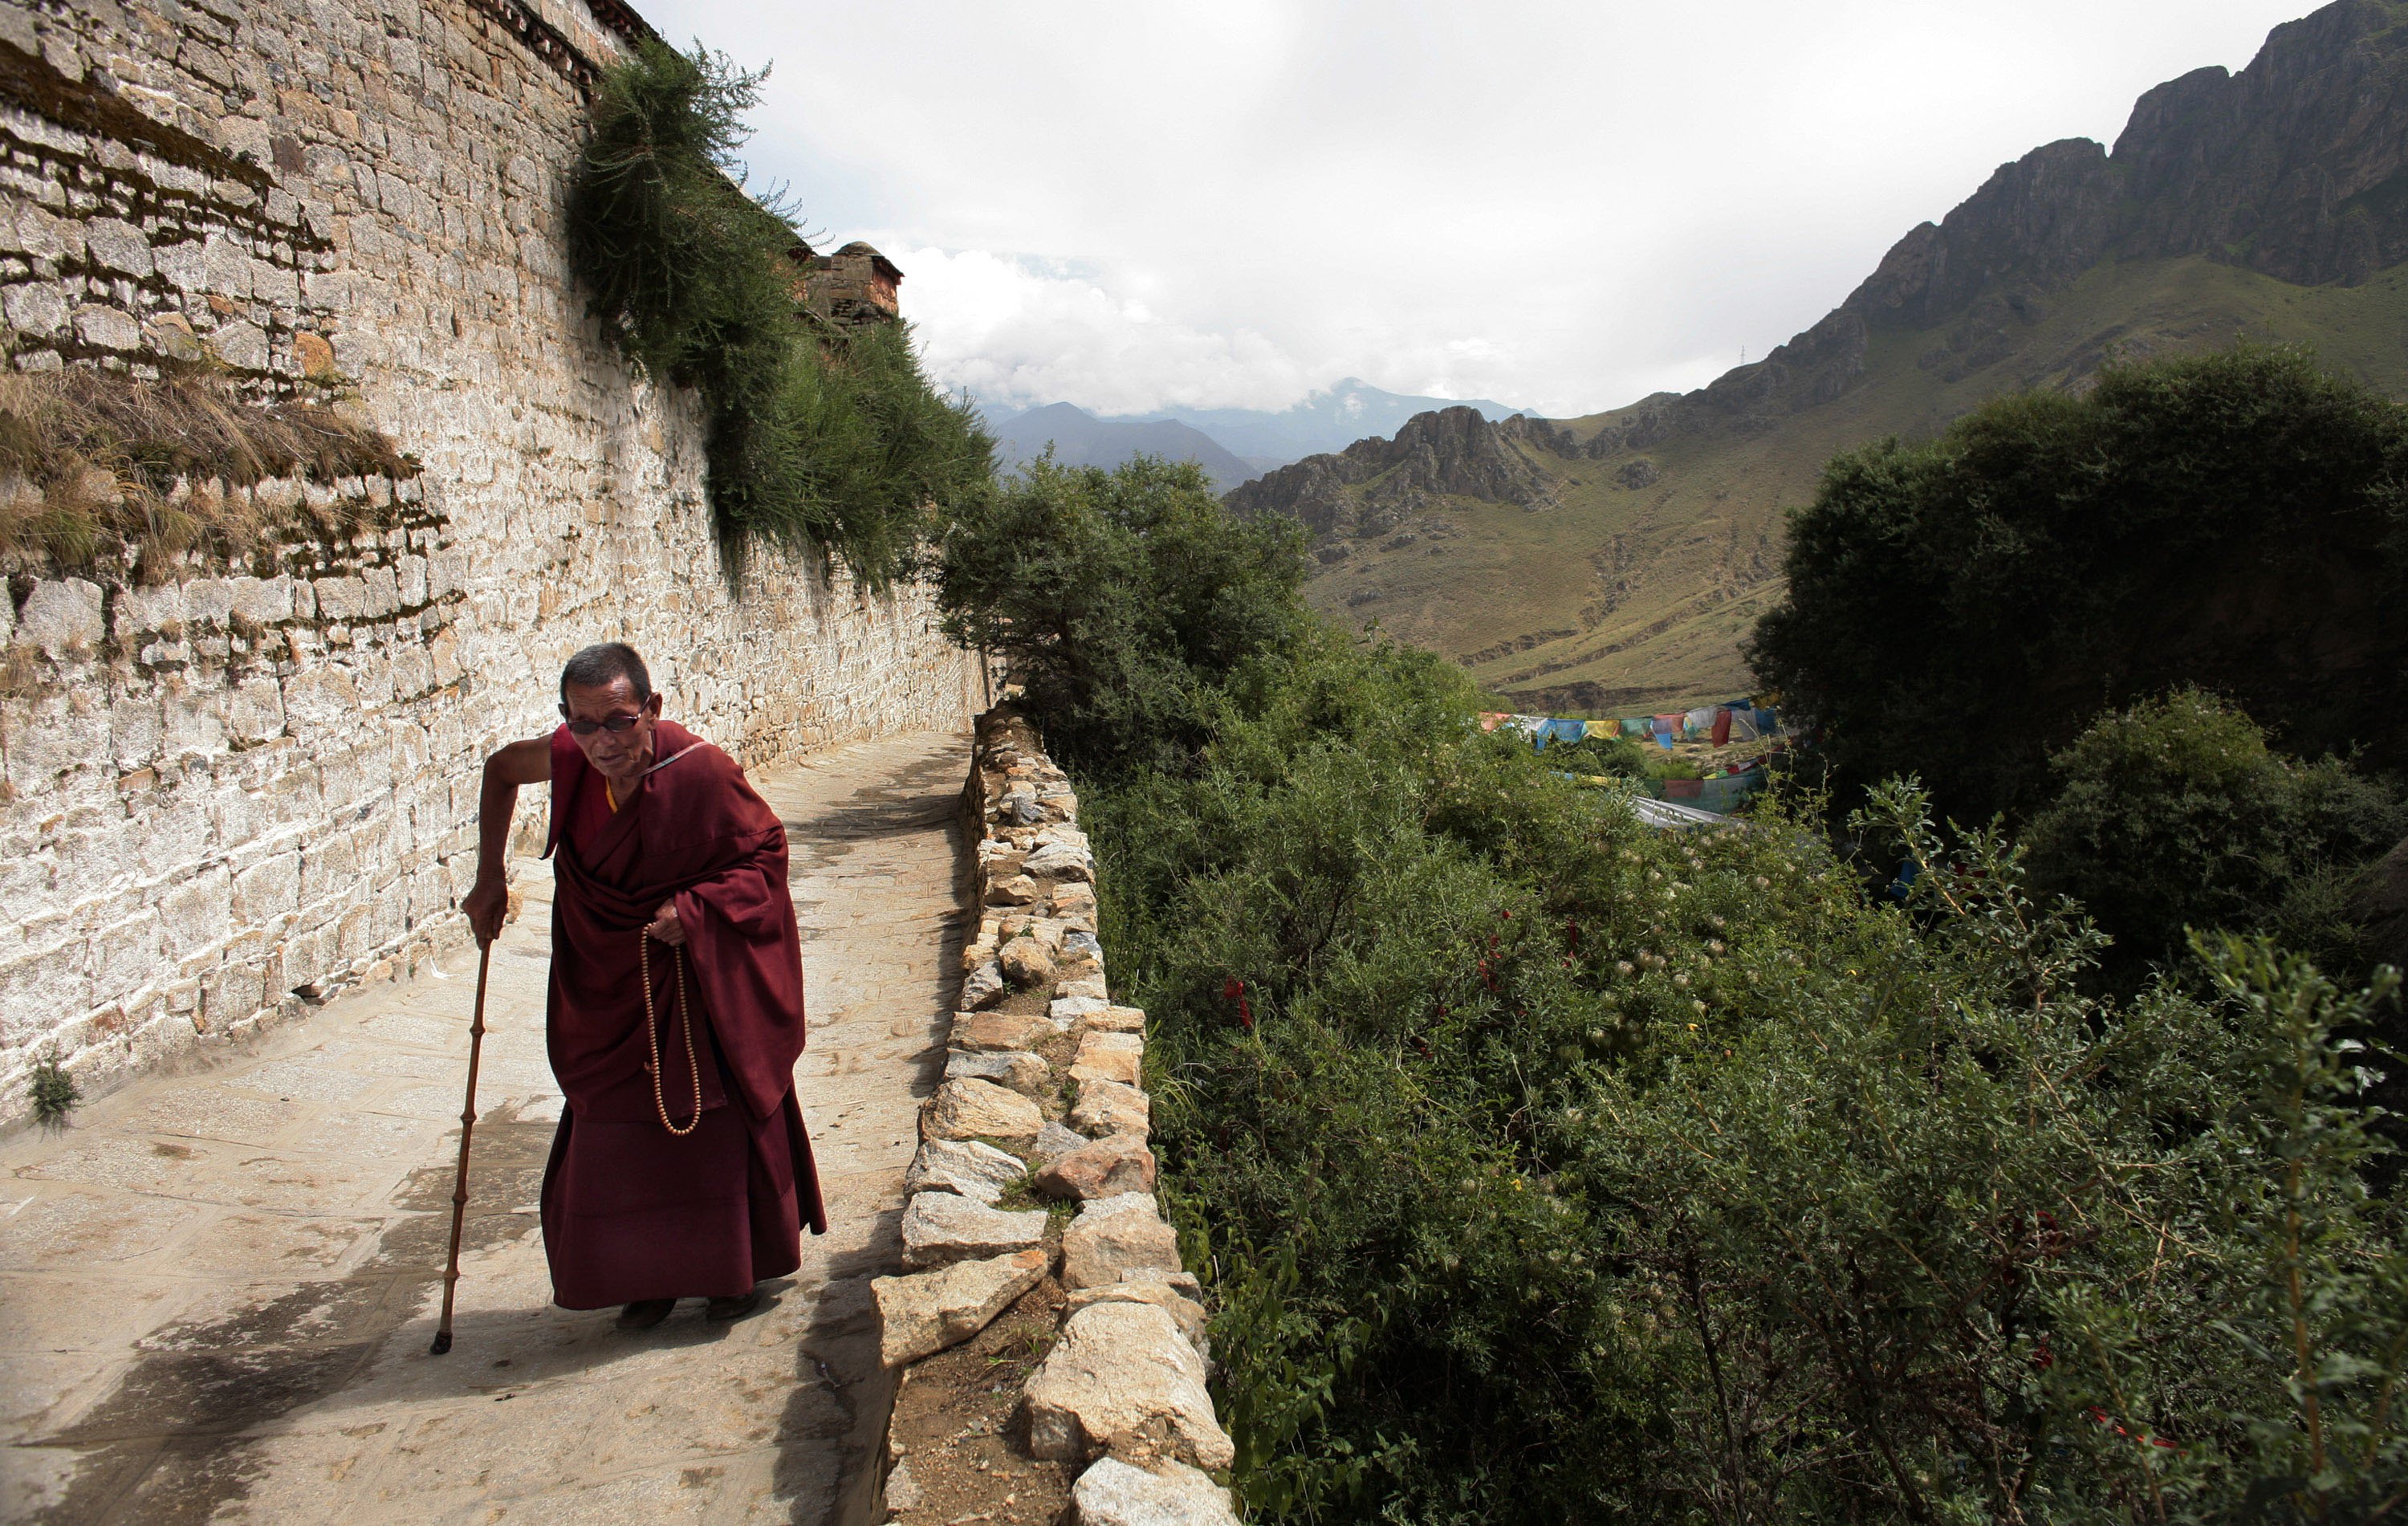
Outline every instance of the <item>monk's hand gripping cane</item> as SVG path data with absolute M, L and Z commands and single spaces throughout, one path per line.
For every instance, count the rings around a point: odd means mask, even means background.
M 452 1348 L 454 1297 L 459 1272 L 459 1255 L 467 1193 L 468 1167 L 472 1133 L 477 1116 L 475 1103 L 482 1039 L 485 1029 L 483 1017 L 492 944 L 481 943 L 470 1036 L 471 1042 L 457 1166 L 442 1307 L 437 1330 L 431 1346 L 431 1354 L 440 1356 Z

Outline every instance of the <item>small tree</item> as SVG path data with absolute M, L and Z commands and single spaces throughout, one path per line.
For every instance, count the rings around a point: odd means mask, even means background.
M 2214 354 L 2107 367 L 2086 396 L 2026 393 L 1986 404 L 1928 442 L 1880 441 L 1832 459 L 1813 505 L 1792 517 L 1785 600 L 1756 626 L 1749 660 L 1850 788 L 1900 772 L 1924 778 L 1945 813 L 1966 821 L 2031 806 L 2046 786 L 2048 754 L 2068 744 L 2099 711 L 2191 683 L 2230 694 L 2300 746 L 2324 752 L 2363 744 L 2378 765 L 2408 761 L 2408 714 L 2397 702 L 2398 675 L 2407 662 L 2408 410 L 2357 382 L 2320 372 L 2304 352 L 2246 345 Z
M 945 630 L 962 642 L 1002 655 L 1057 758 L 1091 770 L 1113 772 L 1143 761 L 1182 756 L 1197 744 L 1207 692 L 1249 662 L 1296 650 L 1311 626 L 1297 594 L 1304 576 L 1301 530 L 1285 519 L 1240 520 L 1224 509 L 1197 466 L 1140 456 L 1111 471 L 1059 466 L 1050 455 L 1031 463 L 956 517 L 940 554 Z
M 2184 951 L 2186 927 L 2258 929 L 2284 919 L 2286 907 L 2316 896 L 2325 870 L 2358 864 L 2383 852 L 2408 828 L 2408 814 L 2395 790 L 2358 774 L 2338 758 L 2299 762 L 2270 749 L 2263 730 L 2237 707 L 2211 694 L 2186 688 L 2100 718 L 2050 762 L 2058 785 L 2024 834 L 2036 888 L 2071 895 L 2116 940 L 2115 964 L 2127 976 Z M 2329 949 L 2346 941 L 2346 928 L 2337 922 L 2323 928 L 2292 927 Z
M 738 569 L 752 540 L 832 551 L 875 588 L 912 570 L 935 510 L 974 497 L 993 473 L 993 445 L 968 401 L 942 397 L 927 384 L 901 324 L 857 335 L 818 336 L 799 318 L 791 252 L 801 242 L 785 206 L 747 195 L 737 151 L 750 135 L 741 119 L 756 103 L 764 71 L 748 73 L 706 50 L 684 55 L 653 39 L 604 75 L 596 87 L 590 137 L 570 190 L 567 216 L 571 258 L 607 338 L 656 381 L 698 388 L 707 405 L 710 497 L 726 567 Z

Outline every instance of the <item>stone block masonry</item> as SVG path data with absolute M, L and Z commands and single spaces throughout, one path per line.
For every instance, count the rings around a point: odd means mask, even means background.
M 980 717 L 965 803 L 977 847 L 981 927 L 964 955 L 964 1007 L 953 1018 L 945 1079 L 923 1109 L 921 1151 L 906 1179 L 914 1195 L 904 1217 L 907 1245 L 918 1222 L 928 1247 L 906 1263 L 933 1269 L 873 1281 L 885 1360 L 907 1369 L 973 1337 L 1051 1274 L 1062 1317 L 1042 1360 L 1025 1375 L 1014 1423 L 1023 1455 L 1039 1464 L 1067 1465 L 1068 1526 L 1236 1526 L 1228 1492 L 1211 1476 L 1235 1461 L 1206 1385 L 1211 1351 L 1199 1282 L 1182 1268 L 1177 1236 L 1158 1210 L 1149 1099 L 1142 1087 L 1145 1014 L 1111 1001 L 1096 921 L 1096 866 L 1071 787 L 1029 725 L 1007 705 Z M 1013 1505 L 1041 1507 L 1013 1468 L 995 1475 L 941 1447 L 918 1459 L 890 1441 L 889 1519 L 911 1526 L 922 1520 L 1006 1519 Z M 1055 1237 L 1038 1213 L 997 1211 L 1023 1191 L 1076 1208 Z
M 466 934 L 455 906 L 472 875 L 478 770 L 491 747 L 550 727 L 559 662 L 588 641 L 624 638 L 645 651 L 671 715 L 756 768 L 819 746 L 905 728 L 963 725 L 982 698 L 980 666 L 939 636 L 925 587 L 875 597 L 812 557 L 760 552 L 731 580 L 710 532 L 697 400 L 644 383 L 601 340 L 568 274 L 561 209 L 595 76 L 642 28 L 611 0 L 149 0 L 66 7 L 0 1 L 0 307 L 17 368 L 83 365 L 145 378 L 177 364 L 212 367 L 254 400 L 310 399 L 352 410 L 390 436 L 418 469 L 401 480 L 289 478 L 249 490 L 374 527 L 279 545 L 230 566 L 184 561 L 162 584 L 0 555 L 0 1129 L 23 1122 L 32 1064 L 55 1055 L 91 1095 L 206 1045 L 296 1015 L 340 986 L 399 972 Z

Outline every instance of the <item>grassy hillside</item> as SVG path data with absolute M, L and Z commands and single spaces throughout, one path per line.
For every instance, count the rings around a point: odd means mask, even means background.
M 1563 713 L 1603 713 L 1745 693 L 1751 685 L 1738 645 L 1768 600 L 1778 597 L 1784 511 L 1812 498 L 1822 464 L 1834 453 L 1886 435 L 1927 436 L 1992 395 L 2021 387 L 2077 385 L 2113 353 L 2133 357 L 2215 347 L 2240 337 L 2312 344 L 2323 365 L 2396 396 L 2408 396 L 2408 266 L 2396 266 L 2358 286 L 2299 286 L 2200 257 L 2102 264 L 2009 321 L 2004 334 L 1952 323 L 1930 330 L 1875 330 L 1864 372 L 1844 396 L 1762 426 L 1682 435 L 1651 448 L 1570 460 L 1526 439 L 1512 445 L 1555 480 L 1555 502 L 1532 508 L 1464 499 L 1438 499 L 1387 535 L 1330 545 L 1307 591 L 1315 607 L 1464 662 L 1485 687 L 1526 708 Z M 1634 410 L 1570 421 L 1581 441 Z

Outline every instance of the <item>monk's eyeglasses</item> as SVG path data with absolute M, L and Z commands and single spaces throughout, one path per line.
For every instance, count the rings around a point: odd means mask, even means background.
M 615 735 L 628 731 L 643 717 L 639 714 L 617 714 L 599 721 L 588 719 L 566 719 L 566 727 L 575 737 L 589 737 L 598 730 L 606 730 Z

